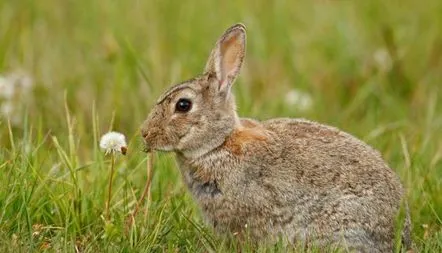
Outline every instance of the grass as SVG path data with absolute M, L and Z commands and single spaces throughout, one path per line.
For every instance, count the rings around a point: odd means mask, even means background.
M 248 28 L 248 49 L 246 63 L 234 89 L 238 102 L 240 115 L 264 119 L 275 117 L 302 117 L 333 125 L 353 134 L 379 149 L 406 187 L 413 225 L 413 239 L 419 252 L 442 252 L 442 85 L 442 3 L 436 0 L 420 1 L 296 1 L 246 1 L 189 3 L 184 1 L 94 1 L 19 0 L 0 2 L 0 74 L 5 75 L 20 70 L 33 77 L 34 85 L 30 96 L 16 96 L 14 116 L 20 120 L 8 122 L 7 117 L 0 117 L 0 252 L 54 251 L 59 252 L 92 252 L 187 251 L 191 252 L 232 251 L 239 247 L 245 252 L 254 250 L 248 245 L 233 245 L 216 236 L 203 224 L 199 211 L 186 191 L 171 154 L 158 154 L 147 212 L 141 211 L 136 221 L 136 228 L 126 235 L 124 231 L 124 219 L 133 208 L 144 187 L 146 157 L 142 151 L 138 128 L 161 92 L 171 84 L 192 77 L 200 72 L 217 37 L 231 24 L 242 21 Z M 110 161 L 98 148 L 98 138 L 110 129 L 125 133 L 130 139 L 128 156 L 117 158 L 111 205 L 112 223 L 105 223 L 104 215 Z M 285 103 L 284 95 L 294 88 L 310 94 L 313 100 L 311 108 L 303 111 Z M 260 252 L 286 251 L 280 244 L 259 249 Z

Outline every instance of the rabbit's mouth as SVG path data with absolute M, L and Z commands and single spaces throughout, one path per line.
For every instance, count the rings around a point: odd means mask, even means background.
M 154 151 L 163 151 L 167 152 L 174 151 L 174 149 L 172 146 L 168 145 L 152 145 L 152 143 L 150 143 L 144 138 L 143 137 L 144 146 L 143 144 L 142 150 L 143 152 L 148 153 Z
M 149 153 L 153 151 L 153 149 L 152 149 L 146 145 L 143 145 L 143 147 L 142 151 L 146 153 Z

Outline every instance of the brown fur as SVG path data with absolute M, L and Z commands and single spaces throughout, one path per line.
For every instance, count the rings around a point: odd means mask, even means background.
M 206 220 L 218 233 L 239 234 L 248 233 L 253 241 L 261 243 L 273 242 L 280 238 L 290 243 L 329 245 L 333 245 L 360 252 L 392 252 L 394 248 L 395 220 L 404 199 L 403 188 L 398 177 L 383 160 L 380 153 L 356 138 L 336 128 L 301 119 L 273 119 L 262 122 L 237 117 L 234 96 L 229 90 L 241 67 L 245 53 L 245 26 L 238 24 L 228 29 L 217 42 L 210 56 L 203 74 L 173 87 L 162 95 L 144 123 L 142 133 L 147 148 L 174 152 L 185 183 L 200 207 Z M 404 248 L 411 248 L 409 209 L 405 209 L 405 226 L 402 233 Z M 181 97 L 192 101 L 192 109 L 187 112 L 175 112 L 175 105 Z
M 231 151 L 234 155 L 238 156 L 242 155 L 244 147 L 249 144 L 254 145 L 259 145 L 259 142 L 264 142 L 267 140 L 267 136 L 265 134 L 265 129 L 261 129 L 256 127 L 245 127 L 233 130 L 232 134 L 227 138 L 223 145 L 224 148 Z M 265 146 L 265 143 L 261 144 Z

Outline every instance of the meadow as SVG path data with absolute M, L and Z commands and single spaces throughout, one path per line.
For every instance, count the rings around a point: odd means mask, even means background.
M 146 160 L 139 129 L 159 95 L 172 84 L 191 78 L 202 71 L 210 51 L 219 35 L 232 24 L 242 21 L 248 28 L 247 56 L 242 72 L 233 89 L 237 99 L 239 115 L 263 120 L 276 117 L 292 117 L 305 118 L 335 126 L 358 137 L 378 149 L 403 182 L 410 207 L 413 226 L 413 239 L 417 252 L 442 252 L 442 101 L 442 2 L 437 0 L 417 1 L 319 1 L 211 1 L 133 0 L 123 1 L 101 0 L 94 1 L 78 0 L 1 0 L 0 5 L 0 252 L 228 252 L 241 250 L 245 252 L 256 250 L 249 245 L 232 245 L 214 234 L 203 222 L 199 211 L 181 179 L 172 154 L 156 153 L 150 196 L 137 218 L 133 230 L 125 231 L 125 218 L 132 210 L 146 183 Z M 129 143 L 127 156 L 117 156 L 110 209 L 112 220 L 107 222 L 104 214 L 109 176 L 110 160 L 99 148 L 99 137 L 110 130 L 119 131 L 126 135 Z M 284 252 L 304 249 L 287 249 L 280 245 L 270 245 L 257 250 L 261 252 Z

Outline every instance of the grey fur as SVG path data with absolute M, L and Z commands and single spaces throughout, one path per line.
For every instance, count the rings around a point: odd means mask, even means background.
M 216 44 L 206 65 L 205 73 L 170 90 L 160 98 L 142 127 L 142 134 L 148 149 L 175 151 L 177 161 L 185 182 L 200 207 L 207 221 L 219 233 L 242 233 L 247 231 L 253 240 L 271 242 L 281 238 L 293 243 L 313 243 L 321 245 L 336 245 L 359 252 L 392 252 L 394 247 L 395 223 L 403 198 L 403 189 L 398 177 L 388 166 L 377 151 L 354 137 L 335 128 L 302 119 L 274 119 L 262 122 L 251 119 L 241 119 L 237 116 L 235 102 L 229 89 L 240 69 L 245 52 L 245 27 L 239 24 L 229 28 Z M 175 113 L 175 104 L 181 96 L 193 101 L 193 109 L 187 113 Z M 403 238 L 405 248 L 410 248 L 410 220 L 407 208 Z M 222 77 L 226 73 L 233 73 L 235 76 Z

